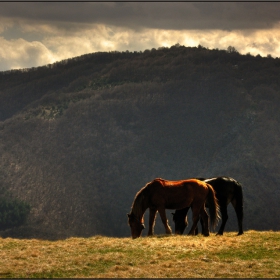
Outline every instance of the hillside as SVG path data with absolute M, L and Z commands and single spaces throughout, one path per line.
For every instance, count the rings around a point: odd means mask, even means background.
M 206 238 L 200 235 L 194 237 L 186 236 L 159 236 L 132 240 L 131 238 L 117 238 L 98 236 L 87 238 L 70 238 L 65 240 L 51 241 L 33 239 L 29 240 L 7 239 L 0 239 L 0 257 L 1 277 L 8 278 L 126 278 L 250 278 L 279 278 L 280 274 L 280 249 L 279 245 L 280 237 L 279 232 L 267 232 L 247 231 L 243 236 L 236 236 L 236 232 L 228 232 L 223 236 L 210 235 Z
M 279 168 L 280 164 L 280 114 L 278 109 L 280 102 L 280 59 L 266 58 L 241 55 L 236 51 L 210 50 L 202 47 L 192 48 L 176 45 L 170 48 L 153 49 L 142 52 L 128 52 L 94 53 L 38 68 L 0 72 L 0 149 L 1 153 L 0 180 L 1 195 L 17 198 L 29 203 L 32 208 L 26 225 L 14 230 L 1 231 L 2 236 L 56 239 L 77 236 L 105 235 L 122 237 L 130 235 L 126 215 L 129 211 L 136 192 L 148 182 L 157 177 L 173 180 L 197 177 L 231 176 L 240 182 L 244 189 L 244 229 L 280 230 L 279 186 L 280 182 Z M 231 211 L 226 230 L 236 230 L 236 218 Z M 158 218 L 156 233 L 163 233 L 163 228 Z M 169 221 L 172 215 L 168 212 Z

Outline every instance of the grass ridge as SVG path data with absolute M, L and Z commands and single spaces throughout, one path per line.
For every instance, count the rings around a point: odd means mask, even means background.
M 24 239 L 0 238 L 0 278 L 73 278 L 80 277 L 103 278 L 222 278 L 280 278 L 280 232 L 268 231 L 255 231 L 251 230 L 240 236 L 236 236 L 237 232 L 227 232 L 222 236 L 216 236 L 212 233 L 208 238 L 201 235 L 195 236 L 165 236 L 143 237 L 138 239 L 95 236 L 88 238 L 73 238 L 57 241 L 51 241 L 32 239 Z

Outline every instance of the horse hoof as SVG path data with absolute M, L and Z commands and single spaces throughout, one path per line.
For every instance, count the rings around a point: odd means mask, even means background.
M 219 231 L 216 235 L 216 236 L 220 235 L 221 237 L 223 234 L 224 233 L 219 233 Z
M 245 233 L 243 232 L 239 232 L 237 235 L 237 236 L 242 235 Z

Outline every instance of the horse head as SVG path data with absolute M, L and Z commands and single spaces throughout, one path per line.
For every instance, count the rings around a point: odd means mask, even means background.
M 173 220 L 175 224 L 175 233 L 177 234 L 182 235 L 185 229 L 188 225 L 188 223 L 187 216 L 183 215 L 181 215 L 177 210 L 175 213 L 171 213 L 173 216 Z
M 138 219 L 133 213 L 129 214 L 129 213 L 127 214 L 128 218 L 128 223 L 131 229 L 131 234 L 133 239 L 140 237 L 143 229 L 145 228 L 144 221 L 143 219 Z

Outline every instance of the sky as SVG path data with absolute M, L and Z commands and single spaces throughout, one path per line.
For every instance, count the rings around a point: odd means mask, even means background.
M 188 2 L 174 1 L 164 2 L 130 1 L 116 2 L 100 1 L 96 2 L 78 1 L 73 2 L 67 1 L 52 2 L 48 1 L 24 2 L 0 1 L 0 71 L 41 66 L 88 53 L 104 51 L 143 51 L 150 48 L 169 47 L 178 43 L 187 47 L 195 47 L 201 45 L 210 49 L 227 49 L 229 45 L 234 47 L 239 53 L 265 56 L 280 57 L 280 2 L 214 2 L 210 1 L 200 2 Z

